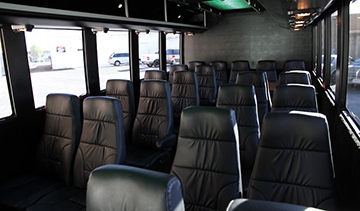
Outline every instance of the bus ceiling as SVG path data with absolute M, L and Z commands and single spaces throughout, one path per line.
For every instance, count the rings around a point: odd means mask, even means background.
M 119 0 L 109 1 L 105 4 L 99 4 L 95 1 L 86 3 L 86 5 L 79 7 L 70 0 L 65 0 L 60 4 L 53 1 L 43 1 L 7 0 L 0 2 L 0 22 L 15 24 L 44 25 L 75 26 L 88 27 L 119 28 L 136 30 L 140 29 L 144 29 L 164 31 L 193 32 L 200 33 L 206 30 L 212 24 L 206 19 L 207 14 L 213 17 L 220 17 L 225 14 L 229 13 L 253 10 L 259 13 L 268 13 L 281 27 L 288 28 L 295 31 L 303 29 L 312 23 L 325 10 L 337 0 L 334 0 L 254 0 L 155 0 L 151 1 L 135 0 Z

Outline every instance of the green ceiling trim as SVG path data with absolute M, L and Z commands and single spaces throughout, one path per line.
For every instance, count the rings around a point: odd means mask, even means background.
M 246 9 L 251 8 L 250 4 L 249 6 L 246 0 L 211 0 L 209 1 L 204 1 L 204 5 L 205 4 L 211 7 L 215 8 L 219 10 L 227 10 L 242 9 Z

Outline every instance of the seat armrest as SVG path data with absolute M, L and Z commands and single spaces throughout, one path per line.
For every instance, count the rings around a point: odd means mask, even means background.
M 176 145 L 177 136 L 173 133 L 171 133 L 169 134 L 163 138 L 156 141 L 156 147 L 159 149 L 169 149 L 175 147 Z

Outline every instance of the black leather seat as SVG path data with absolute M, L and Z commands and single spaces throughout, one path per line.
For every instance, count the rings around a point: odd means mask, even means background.
M 284 71 L 295 70 L 306 70 L 305 63 L 305 61 L 303 60 L 289 60 L 285 62 L 284 67 Z
M 205 62 L 203 61 L 190 61 L 188 64 L 188 70 L 193 71 L 195 71 L 197 66 L 200 65 L 205 65 Z
M 127 155 L 126 162 L 128 165 L 162 171 L 169 172 L 172 162 L 172 158 L 176 144 L 176 136 L 173 132 L 173 111 L 169 84 L 167 81 L 159 80 L 145 80 L 141 82 L 139 104 L 134 124 L 132 136 L 132 146 L 127 147 Z
M 221 85 L 226 84 L 228 83 L 227 62 L 223 61 L 213 61 L 209 63 L 211 64 L 209 65 L 213 65 L 215 69 L 216 77 L 216 82 L 217 88 L 216 87 L 217 91 Z
M 273 98 L 273 105 L 270 111 L 285 111 L 298 110 L 303 111 L 318 112 L 318 108 L 315 89 L 313 85 L 293 84 L 289 84 L 285 85 L 279 85 L 275 88 Z
M 0 206 L 1 210 L 23 210 L 33 204 L 45 195 L 62 187 L 72 184 L 72 174 L 73 164 L 76 148 L 79 142 L 81 130 L 80 113 L 80 102 L 77 96 L 68 94 L 49 94 L 46 99 L 46 112 L 45 125 L 42 138 L 39 143 L 37 151 L 36 162 L 36 172 L 22 175 L 11 179 L 0 184 Z
M 183 110 L 178 139 L 178 144 L 174 161 L 172 166 L 171 173 L 180 179 L 184 196 L 185 210 L 225 210 L 231 200 L 239 197 L 242 192 L 239 155 L 239 142 L 236 127 L 236 120 L 234 112 L 226 108 L 206 107 L 200 106 L 198 107 L 189 107 Z
M 216 107 L 221 107 L 231 109 L 235 111 L 238 129 L 239 130 L 240 150 L 241 165 L 242 179 L 244 192 L 244 196 L 246 196 L 247 190 L 249 183 L 251 173 L 254 165 L 258 144 L 260 133 L 258 118 L 257 103 L 255 91 L 254 86 L 248 85 L 229 84 L 220 86 L 218 96 L 217 103 Z
M 171 65 L 169 70 L 169 74 L 168 81 L 170 85 L 171 87 L 173 83 L 173 75 L 175 71 L 182 70 L 188 70 L 188 66 L 185 64 L 177 64 L 175 65 Z
M 150 79 L 156 79 L 163 80 L 167 80 L 166 72 L 161 70 L 146 70 L 144 74 L 144 78 L 145 80 Z
M 309 72 L 304 70 L 293 70 L 289 71 L 283 71 L 279 76 L 279 84 L 288 84 L 292 83 L 301 84 L 306 84 L 311 85 L 311 77 Z
M 86 189 L 89 176 L 92 170 L 100 166 L 107 164 L 121 164 L 125 162 L 125 135 L 124 131 L 121 102 L 115 98 L 103 96 L 87 97 L 83 103 L 83 118 L 84 116 L 81 138 L 76 154 L 73 171 L 74 187 L 65 187 L 48 194 L 42 198 L 26 210 L 36 210 L 86 210 Z
M 266 115 L 264 119 L 258 150 L 248 192 L 248 198 L 252 199 L 282 202 L 332 210 L 336 210 L 336 204 L 334 182 L 334 173 L 330 143 L 328 124 L 325 116 L 321 114 L 312 112 L 292 111 L 290 112 L 271 112 Z
M 214 67 L 211 65 L 197 65 L 195 71 L 197 75 L 199 89 L 200 105 L 208 106 L 212 106 L 215 105 L 216 101 L 217 93 L 215 71 Z
M 200 102 L 198 86 L 198 81 L 197 76 L 195 72 L 184 70 L 186 71 L 175 71 L 173 78 L 173 83 L 171 95 L 174 115 L 174 133 L 178 133 L 180 122 L 180 116 L 183 109 L 189 106 L 199 106 Z
M 240 72 L 246 71 L 250 71 L 250 66 L 248 61 L 246 60 L 236 60 L 238 61 L 233 61 L 231 64 L 230 74 L 229 79 L 229 84 L 234 84 L 236 82 L 237 74 Z
M 122 105 L 125 133 L 125 139 L 127 140 L 127 144 L 129 144 L 129 139 L 130 141 L 131 137 L 132 128 L 135 116 L 135 101 L 134 90 L 132 81 L 120 79 L 112 79 L 107 81 L 106 88 L 106 96 L 114 97 L 119 99 Z
M 307 210 L 316 211 L 320 211 L 323 209 L 318 209 L 316 208 L 297 205 L 286 203 L 267 201 L 258 200 L 254 200 L 242 198 L 243 199 L 236 199 L 231 201 L 228 206 L 227 211 L 256 211 L 260 210 L 273 211 L 303 211 Z
M 91 173 L 88 185 L 87 194 L 87 211 L 110 210 L 128 211 L 135 210 L 173 211 L 180 211 L 184 210 L 184 204 L 182 196 L 181 184 L 178 178 L 172 175 L 145 169 L 122 165 L 106 165 L 96 169 Z
M 262 120 L 265 114 L 271 110 L 272 104 L 269 88 L 266 72 L 250 71 L 245 71 L 247 72 L 242 72 L 238 74 L 236 81 L 236 84 L 245 85 L 252 85 L 255 87 L 255 91 L 257 100 L 258 108 L 258 112 L 260 129 L 262 124 Z
M 276 62 L 273 60 L 260 60 L 262 61 L 258 61 L 257 66 L 257 71 L 261 71 L 266 72 L 267 76 L 269 82 L 273 83 L 278 81 L 278 77 L 277 73 Z

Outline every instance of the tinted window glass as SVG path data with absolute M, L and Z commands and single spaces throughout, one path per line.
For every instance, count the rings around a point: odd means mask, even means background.
M 13 112 L 12 113 L 12 108 L 11 106 L 9 93 L 7 80 L 3 57 L 3 53 L 1 46 L 0 48 L 0 92 L 0 118 L 7 117 L 5 116 L 10 116 Z M 1 40 L 0 41 L 0 47 L 1 45 L 2 47 Z
M 68 93 L 78 95 L 86 93 L 82 39 L 82 30 L 65 30 L 43 29 L 35 29 L 30 32 L 25 32 L 26 42 L 29 59 L 30 72 L 34 98 L 35 107 L 39 107 L 45 105 L 46 97 L 49 93 Z

